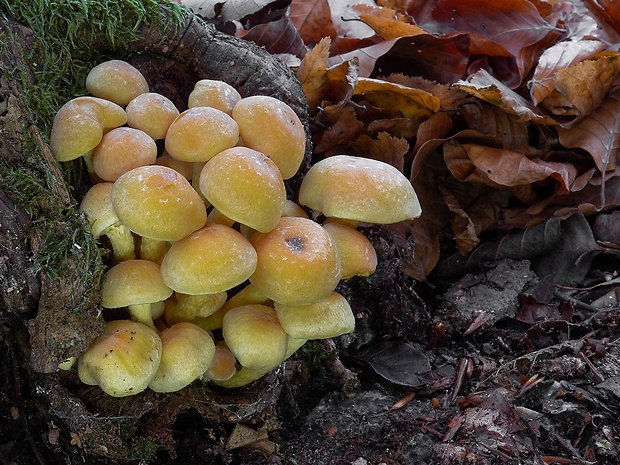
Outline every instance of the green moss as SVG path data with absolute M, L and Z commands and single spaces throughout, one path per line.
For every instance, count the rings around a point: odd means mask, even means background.
M 77 95 L 85 93 L 84 85 L 86 74 L 96 63 L 106 59 L 97 49 L 113 48 L 122 53 L 123 44 L 129 44 L 138 40 L 140 27 L 146 24 L 164 28 L 173 34 L 183 21 L 185 9 L 177 3 L 168 0 L 0 0 L 0 14 L 29 27 L 34 33 L 35 46 L 29 58 L 36 81 L 31 83 L 25 70 L 19 69 L 11 70 L 13 79 L 23 83 L 21 95 L 36 124 L 44 133 L 48 134 L 54 114 L 63 103 Z
M 0 156 L 0 181 L 15 203 L 24 210 L 42 233 L 43 245 L 36 257 L 40 267 L 53 277 L 76 276 L 75 270 L 67 270 L 69 264 L 80 264 L 80 279 L 93 280 L 93 270 L 102 270 L 101 257 L 97 245 L 81 219 L 76 205 L 87 187 L 88 178 L 80 161 L 60 164 L 64 180 L 76 200 L 69 206 L 50 195 L 59 180 L 49 173 L 46 167 L 40 144 L 27 128 L 34 123 L 45 138 L 49 137 L 53 118 L 59 108 L 70 99 L 86 93 L 85 80 L 88 71 L 96 64 L 110 58 L 97 50 L 114 49 L 117 57 L 122 57 L 123 48 L 138 40 L 140 28 L 148 25 L 162 27 L 172 35 L 182 23 L 187 10 L 171 0 L 0 0 L 0 17 L 26 26 L 33 31 L 32 46 L 23 44 L 22 51 L 26 56 L 27 69 L 20 65 L 13 65 L 13 44 L 19 45 L 14 33 L 7 29 L 0 30 L 0 76 L 13 82 L 27 111 L 27 121 L 23 121 L 22 138 L 17 142 L 22 156 L 18 162 Z
M 133 460 L 149 463 L 153 461 L 156 457 L 157 449 L 157 444 L 150 438 L 142 436 L 136 436 L 131 442 L 130 451 L 125 459 L 134 461 Z

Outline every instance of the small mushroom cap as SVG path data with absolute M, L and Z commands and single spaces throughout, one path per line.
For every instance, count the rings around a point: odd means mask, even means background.
M 222 330 L 225 342 L 241 365 L 253 369 L 271 369 L 277 366 L 285 360 L 288 341 L 288 335 L 282 328 L 277 318 L 274 308 L 259 304 L 250 304 L 231 309 L 224 317 Z
M 224 291 L 213 294 L 205 294 L 193 295 L 176 293 L 176 302 L 171 303 L 166 306 L 165 317 L 166 322 L 170 325 L 185 321 L 191 321 L 198 317 L 203 318 L 210 316 L 222 307 L 226 301 L 228 294 Z
M 337 222 L 325 222 L 323 227 L 329 234 L 335 244 L 341 263 L 342 272 L 341 279 L 347 279 L 354 276 L 367 276 L 375 272 L 378 260 L 376 252 L 371 242 L 360 232 L 348 225 Z
M 352 332 L 355 327 L 355 318 L 348 302 L 342 295 L 335 291 L 330 296 L 313 304 L 301 306 L 289 306 L 276 303 L 274 305 L 279 321 L 286 332 L 292 337 L 302 339 L 321 339 L 335 337 Z
M 236 365 L 237 361 L 234 355 L 224 343 L 217 343 L 215 349 L 215 353 L 214 358 L 211 364 L 204 374 L 203 379 L 218 381 L 225 381 L 231 378 L 237 372 Z
M 100 142 L 106 130 L 121 126 L 126 123 L 126 113 L 121 107 L 111 102 L 97 98 L 88 96 L 73 99 L 65 103 L 56 114 L 53 121 L 50 137 L 50 148 L 58 161 L 69 161 L 90 153 Z
M 173 244 L 162 261 L 161 271 L 164 282 L 177 292 L 185 294 L 213 294 L 228 290 L 244 282 L 255 271 L 257 261 L 256 252 L 248 240 L 235 230 L 227 226 L 219 224 L 209 224 Z
M 86 78 L 86 88 L 90 94 L 113 102 L 119 105 L 124 106 L 128 104 L 132 99 L 141 94 L 149 91 L 149 86 L 145 78 L 139 70 L 127 62 L 122 60 L 108 60 L 97 65 L 91 69 Z
M 160 337 L 154 329 L 140 323 L 127 320 L 117 320 L 107 323 L 101 336 L 80 356 L 78 364 L 78 375 L 81 381 L 89 385 L 99 385 L 102 390 L 109 395 L 116 397 L 122 397 L 137 394 L 145 390 L 157 370 L 160 362 L 162 350 L 162 343 Z
M 203 375 L 212 363 L 215 353 L 215 344 L 209 333 L 201 328 L 189 322 L 180 322 L 166 329 L 160 333 L 162 344 L 162 352 L 160 364 L 154 376 L 149 383 L 149 388 L 156 392 L 165 393 L 179 391 Z
M 284 210 L 286 199 L 286 190 L 281 174 L 274 162 L 265 155 L 254 150 L 244 147 L 233 147 L 217 154 L 205 164 L 201 172 L 199 183 L 199 188 L 211 204 L 220 212 L 228 218 L 262 232 L 267 232 L 275 228 Z
M 136 167 L 149 165 L 155 163 L 157 156 L 157 146 L 153 138 L 141 130 L 128 127 L 117 127 L 104 134 L 100 142 L 93 151 L 91 160 L 93 172 L 104 181 L 114 181 L 123 174 Z
M 172 290 L 164 282 L 161 276 L 159 265 L 148 260 L 134 259 L 121 262 L 108 269 L 102 281 L 102 306 L 106 308 L 120 308 L 132 305 L 149 304 L 165 300 L 172 295 Z
M 125 109 L 127 116 L 127 123 L 130 127 L 142 130 L 155 140 L 164 139 L 169 127 L 175 119 L 179 116 L 180 112 L 171 100 L 163 95 L 153 92 L 147 92 L 137 96 L 128 103 Z
M 256 95 L 243 98 L 233 108 L 232 116 L 239 125 L 240 136 L 244 145 L 265 154 L 271 158 L 281 171 L 283 179 L 289 179 L 296 174 L 304 158 L 306 147 L 306 135 L 303 125 L 295 112 L 284 102 L 269 96 Z
M 232 114 L 232 110 L 237 102 L 241 100 L 241 96 L 237 90 L 228 83 L 217 80 L 203 79 L 196 82 L 193 90 L 188 97 L 188 107 L 191 108 L 203 106 L 216 108 L 230 115 Z
M 314 210 L 315 214 L 322 214 L 326 216 L 379 224 L 388 224 L 415 218 L 421 214 L 421 208 L 418 199 L 410 181 L 396 168 L 384 162 L 370 159 L 346 155 L 336 155 L 322 160 L 313 165 L 304 178 L 300 187 L 299 198 L 300 203 Z
M 173 169 L 158 165 L 153 165 L 135 168 L 119 177 L 114 183 L 112 194 L 113 205 L 122 223 L 138 235 L 164 241 L 177 241 L 203 226 L 206 221 L 206 208 L 203 201 L 184 176 Z
M 251 283 L 259 290 L 274 301 L 289 305 L 304 305 L 316 302 L 328 296 L 334 290 L 340 279 L 341 273 L 340 261 L 334 243 L 325 229 L 312 220 L 301 217 L 282 217 L 276 228 L 268 233 L 255 233 L 250 240 L 256 250 L 258 258 L 256 271 L 249 278 Z
M 232 117 L 222 111 L 209 107 L 195 107 L 184 111 L 171 123 L 165 138 L 165 149 L 173 157 L 179 160 L 193 162 L 205 162 L 221 151 L 235 146 L 239 139 L 239 127 Z
M 109 182 L 103 182 L 94 185 L 87 191 L 80 204 L 79 208 L 86 216 L 90 226 L 91 233 L 95 239 L 99 239 L 100 236 L 105 235 L 108 239 L 112 248 L 113 256 L 116 261 L 121 261 L 135 258 L 135 247 L 134 238 L 130 230 L 124 225 L 120 221 L 113 207 L 112 200 L 112 191 L 113 183 Z

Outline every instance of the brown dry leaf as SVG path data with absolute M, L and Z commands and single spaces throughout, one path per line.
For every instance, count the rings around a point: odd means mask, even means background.
M 332 23 L 330 10 L 328 0 L 293 0 L 291 3 L 289 16 L 306 45 L 318 44 L 324 37 L 336 38 L 336 31 Z
M 242 36 L 243 39 L 251 41 L 266 48 L 271 54 L 291 54 L 303 59 L 306 52 L 306 48 L 302 39 L 289 17 L 283 16 L 281 19 L 258 25 L 253 27 Z
M 370 7 L 366 5 L 353 5 L 352 10 L 358 14 L 361 21 L 369 26 L 384 40 L 396 39 L 401 37 L 412 36 L 426 33 L 423 29 L 411 23 L 407 17 L 398 13 L 394 9 L 375 7 Z
M 464 182 L 474 182 L 481 183 L 494 187 L 504 186 L 508 187 L 531 184 L 551 177 L 557 181 L 556 194 L 568 193 L 570 185 L 577 175 L 577 169 L 572 165 L 527 158 L 523 153 L 473 143 L 459 144 L 452 142 L 443 145 L 444 156 L 448 167 L 454 177 Z
M 452 214 L 450 221 L 454 238 L 460 253 L 463 255 L 469 252 L 480 242 L 478 238 L 478 233 L 472 220 L 462 207 L 459 201 L 455 195 L 445 187 L 440 185 L 440 190 L 444 202 Z
M 408 152 L 409 146 L 406 140 L 402 138 L 393 137 L 384 132 L 378 134 L 376 140 L 364 134 L 347 146 L 347 153 L 353 155 L 370 158 L 388 163 L 400 170 L 402 172 L 404 168 L 404 155 Z
M 357 19 L 356 15 L 352 7 L 354 5 L 364 5 L 372 7 L 377 5 L 373 0 L 328 0 L 331 16 L 331 20 L 337 33 L 337 37 L 349 39 L 362 39 L 374 36 L 372 28 Z
M 568 68 L 558 70 L 554 80 L 557 91 L 553 92 L 542 101 L 541 106 L 548 108 L 553 114 L 579 118 L 587 115 L 602 102 L 612 85 L 615 78 L 620 70 L 620 54 L 613 52 L 607 52 L 598 58 L 581 62 Z
M 616 32 L 620 34 L 620 4 L 615 0 L 598 0 L 595 2 L 593 1 L 588 3 L 591 7 L 595 9 L 602 15 L 605 20 Z
M 440 139 L 445 137 L 453 127 L 454 123 L 453 119 L 445 112 L 438 112 L 430 117 L 419 126 L 414 148 L 411 152 L 411 158 L 416 154 L 424 143 L 433 139 Z M 406 162 L 410 162 L 409 158 Z
M 401 73 L 386 75 L 380 79 L 390 82 L 408 87 L 422 90 L 431 94 L 440 101 L 440 108 L 445 111 L 448 110 L 456 111 L 467 99 L 468 95 L 456 87 L 431 81 L 418 76 L 407 76 Z
M 414 89 L 398 84 L 391 83 L 381 80 L 360 77 L 354 90 L 354 95 L 362 97 L 378 107 L 386 110 L 395 115 L 409 118 L 428 117 L 439 110 L 440 106 L 440 100 L 428 92 L 418 89 Z
M 555 126 L 559 123 L 552 118 L 544 114 L 536 107 L 520 95 L 510 89 L 501 82 L 492 76 L 486 70 L 479 70 L 465 81 L 459 81 L 457 84 L 462 90 L 480 99 L 497 106 L 508 113 L 518 116 L 520 121 L 529 121 L 545 125 L 550 125 Z
M 310 112 L 313 113 L 323 99 L 323 96 L 327 90 L 327 70 L 329 53 L 329 49 L 331 41 L 330 37 L 323 37 L 315 47 L 306 54 L 297 71 L 297 79 L 301 82 L 302 88 L 307 99 Z
M 533 76 L 530 82 L 530 93 L 533 104 L 537 105 L 556 89 L 555 77 L 558 70 L 570 67 L 577 63 L 591 58 L 597 53 L 601 52 L 605 47 L 604 43 L 598 40 L 584 39 L 560 42 L 545 50 L 540 57 Z
M 595 161 L 597 169 L 601 172 L 611 171 L 616 168 L 616 162 L 620 149 L 620 87 L 616 87 L 598 107 L 585 119 L 578 122 L 569 129 L 558 128 L 559 140 L 562 145 L 573 148 L 578 147 L 587 151 Z
M 438 263 L 440 256 L 441 249 L 438 234 L 431 239 L 431 243 L 427 244 L 420 244 L 416 243 L 413 252 L 413 261 L 408 264 L 403 270 L 404 273 L 413 278 L 421 282 L 427 282 L 428 276 Z
M 358 120 L 355 111 L 350 105 L 344 103 L 340 103 L 335 105 L 325 106 L 319 115 L 318 121 L 323 125 L 327 126 L 327 129 L 320 134 L 320 139 L 314 141 L 315 145 L 314 149 L 315 153 L 323 153 L 345 145 L 354 140 L 366 132 L 366 124 Z
M 268 440 L 268 436 L 265 430 L 256 430 L 239 423 L 238 422 L 226 442 L 226 449 L 229 450 L 250 446 L 262 441 Z

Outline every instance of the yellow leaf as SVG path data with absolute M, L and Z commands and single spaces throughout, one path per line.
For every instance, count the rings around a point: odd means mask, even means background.
M 301 63 L 297 72 L 297 77 L 301 84 L 307 99 L 310 112 L 314 112 L 322 100 L 328 78 L 327 70 L 329 53 L 329 48 L 332 40 L 328 37 L 324 37 L 312 50 L 310 50 L 305 56 Z
M 356 86 L 354 90 L 354 95 L 362 96 L 367 101 L 396 115 L 400 114 L 405 117 L 412 118 L 416 118 L 422 116 L 429 116 L 438 111 L 440 107 L 440 101 L 430 93 L 419 89 L 410 88 L 402 85 L 380 80 L 368 78 L 359 78 Z

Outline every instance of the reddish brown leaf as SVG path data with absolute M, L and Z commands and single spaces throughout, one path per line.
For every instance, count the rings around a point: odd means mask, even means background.
M 337 105 L 326 106 L 321 113 L 321 122 L 325 125 L 329 124 L 328 128 L 321 133 L 319 140 L 315 141 L 315 153 L 322 153 L 347 144 L 351 141 L 356 139 L 361 135 L 365 133 L 365 124 L 357 119 L 355 111 L 351 106 L 342 103 Z
M 287 53 L 303 58 L 306 52 L 306 48 L 302 39 L 297 30 L 288 17 L 284 15 L 281 19 L 264 24 L 259 24 L 248 31 L 242 38 L 252 41 L 264 47 L 272 54 L 283 54 Z
M 347 153 L 353 155 L 370 158 L 388 163 L 400 170 L 402 172 L 404 168 L 404 156 L 407 152 L 409 148 L 408 144 L 405 139 L 393 137 L 384 132 L 377 135 L 376 140 L 366 135 L 362 135 L 352 143 L 347 145 Z
M 327 64 L 329 53 L 329 48 L 331 41 L 328 37 L 322 39 L 313 49 L 308 52 L 302 61 L 297 72 L 297 77 L 301 84 L 307 99 L 310 112 L 314 112 L 319 104 L 323 99 L 324 94 L 327 92 Z
M 574 165 L 548 162 L 535 158 L 531 159 L 526 157 L 523 153 L 476 144 L 465 144 L 447 143 L 443 148 L 447 166 L 456 178 L 465 182 L 476 182 L 485 184 L 495 187 L 504 186 L 508 187 L 531 184 L 550 177 L 558 181 L 557 193 L 569 193 L 569 187 L 578 173 Z
M 363 5 L 356 5 L 352 8 L 359 16 L 360 20 L 369 26 L 384 40 L 396 39 L 401 37 L 412 36 L 426 33 L 423 29 L 411 23 L 408 17 L 399 14 L 394 10 L 387 8 L 374 8 Z
M 473 75 L 469 76 L 466 81 L 461 81 L 457 83 L 462 90 L 483 100 L 493 104 L 501 108 L 508 113 L 518 116 L 520 121 L 530 121 L 546 125 L 558 125 L 558 122 L 543 113 L 536 107 L 520 95 L 510 89 L 501 82 L 484 70 L 480 70 Z
M 530 92 L 533 104 L 537 105 L 556 89 L 555 76 L 558 70 L 567 68 L 579 62 L 590 58 L 603 50 L 605 46 L 601 41 L 586 39 L 560 42 L 544 51 L 540 57 L 533 76 L 530 82 Z
M 570 129 L 558 129 L 560 141 L 565 147 L 578 147 L 587 151 L 593 158 L 600 172 L 612 171 L 616 168 L 617 160 L 620 149 L 620 87 L 616 87 L 607 97 L 600 106 L 593 111 L 589 117 L 577 123 Z
M 404 37 L 394 41 L 392 47 L 379 57 L 374 66 L 374 74 L 383 75 L 402 73 L 411 76 L 420 76 L 426 79 L 444 84 L 451 84 L 462 78 L 465 74 L 469 57 L 470 40 L 468 35 L 458 34 L 443 38 L 427 34 L 422 34 L 411 37 Z
M 291 21 L 295 26 L 306 45 L 311 45 L 318 44 L 320 40 L 326 37 L 336 38 L 336 31 L 332 23 L 330 10 L 328 0 L 292 0 L 290 7 L 290 12 L 289 16 Z

